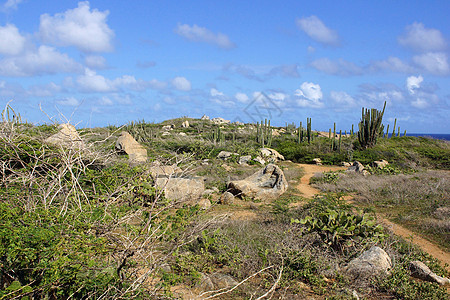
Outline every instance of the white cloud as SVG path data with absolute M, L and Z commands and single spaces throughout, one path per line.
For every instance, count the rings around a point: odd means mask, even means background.
M 177 90 L 184 91 L 190 91 L 191 89 L 191 84 L 189 80 L 188 80 L 184 77 L 176 77 L 172 80 L 172 84 Z
M 411 105 L 417 108 L 421 109 L 425 108 L 429 106 L 428 102 L 425 99 L 418 97 L 416 99 L 411 102 Z
M 297 26 L 309 36 L 309 37 L 318 42 L 329 45 L 339 45 L 339 38 L 336 32 L 332 30 L 325 26 L 323 22 L 317 17 L 313 15 L 309 17 L 298 19 L 296 21 Z
M 268 97 L 274 100 L 281 101 L 285 100 L 287 97 L 287 95 L 283 93 L 279 92 L 275 92 L 275 93 L 268 94 Z
M 111 92 L 117 90 L 113 86 L 111 81 L 100 75 L 96 74 L 96 72 L 87 68 L 85 70 L 85 74 L 77 78 L 77 83 L 80 90 L 84 92 Z
M 55 93 L 61 92 L 62 88 L 58 85 L 52 82 L 50 82 L 50 83 L 42 85 L 36 85 L 32 86 L 28 89 L 27 93 L 29 96 L 38 97 L 49 97 L 54 96 Z
M 450 73 L 450 68 L 448 62 L 446 53 L 436 52 L 424 53 L 426 54 L 418 55 L 413 57 L 413 61 L 419 66 L 428 72 L 434 75 L 446 75 Z
M 98 104 L 99 102 L 99 105 L 105 106 L 109 106 L 113 105 L 113 101 L 108 97 L 104 96 L 103 97 L 99 99 Z
M 389 57 L 385 60 L 377 61 L 372 62 L 369 67 L 371 71 L 390 71 L 404 73 L 410 73 L 414 72 L 414 68 L 400 59 L 396 57 Z
M 296 64 L 290 64 L 288 65 L 282 65 L 272 68 L 267 75 L 270 76 L 281 75 L 279 76 L 285 77 L 289 77 L 296 78 L 300 77 L 300 75 L 298 71 L 298 65 Z
M 106 60 L 103 56 L 93 55 L 87 55 L 84 60 L 87 67 L 91 69 L 105 69 L 107 66 Z
M 345 92 L 341 91 L 331 91 L 330 96 L 333 102 L 334 101 L 337 105 L 341 105 L 346 106 L 346 107 L 351 106 L 351 107 L 356 105 L 356 102 L 354 98 Z
M 410 94 L 412 95 L 416 92 L 413 90 L 420 88 L 420 86 L 423 81 L 423 77 L 420 75 L 418 76 L 411 76 L 407 78 L 406 83 L 407 88 Z
M 106 22 L 109 11 L 100 12 L 96 9 L 90 10 L 89 1 L 79 2 L 77 8 L 67 10 L 63 13 L 59 13 L 52 17 L 47 14 L 41 15 L 40 20 L 40 37 L 46 43 L 50 43 L 59 46 L 74 46 L 84 52 L 107 52 L 113 50 L 112 40 L 114 36 L 114 32 L 109 27 Z
M 9 55 L 16 55 L 22 52 L 24 48 L 26 40 L 19 32 L 17 26 L 10 24 L 5 25 L 7 26 L 0 26 L 0 54 Z
M 56 101 L 56 103 L 65 106 L 78 106 L 80 103 L 76 98 L 72 97 L 69 97 Z
M 421 23 L 416 22 L 406 27 L 406 31 L 404 35 L 398 38 L 398 42 L 402 45 L 413 49 L 419 51 L 443 51 L 446 47 L 446 42 L 442 34 L 439 30 L 431 28 L 427 28 Z
M 175 29 L 175 33 L 181 36 L 190 41 L 195 42 L 203 42 L 207 43 L 212 44 L 220 48 L 226 49 L 230 49 L 235 47 L 235 45 L 225 34 L 219 33 L 216 34 L 206 28 L 195 25 L 191 26 L 186 24 L 178 24 L 177 28 Z
M 324 106 L 324 104 L 319 100 L 321 100 L 323 96 L 320 85 L 308 82 L 303 82 L 299 90 L 298 88 L 295 92 L 295 96 L 299 97 L 297 100 L 297 104 L 302 107 L 320 108 Z
M 211 88 L 210 91 L 210 95 L 213 97 L 224 96 L 224 93 L 220 92 L 216 89 L 215 88 Z
M 311 62 L 311 66 L 318 70 L 323 72 L 327 74 L 336 75 L 346 76 L 361 75 L 363 72 L 363 68 L 360 67 L 351 62 L 341 59 L 337 61 L 332 61 L 327 58 L 321 58 Z
M 248 101 L 249 99 L 249 97 L 244 93 L 239 92 L 235 94 L 235 98 L 240 102 L 244 103 Z
M 21 56 L 9 57 L 0 60 L 0 75 L 5 76 L 12 76 L 19 77 L 40 75 L 47 74 L 66 73 L 79 72 L 82 70 L 81 65 L 77 63 L 66 54 L 62 54 L 52 47 L 42 45 L 35 52 L 29 51 Z
M 6 12 L 13 10 L 16 10 L 18 6 L 24 0 L 7 0 L 2 6 L 0 10 Z

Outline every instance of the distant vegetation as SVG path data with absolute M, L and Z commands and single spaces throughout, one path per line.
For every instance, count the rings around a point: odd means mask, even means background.
M 364 145 L 353 131 L 323 136 L 313 130 L 309 117 L 305 126 L 272 127 L 266 119 L 257 124 L 215 124 L 210 121 L 184 117 L 157 124 L 138 121 L 120 127 L 90 128 L 77 130 L 88 147 L 84 149 L 66 149 L 43 142 L 58 130 L 55 125 L 33 125 L 22 121 L 19 115 L 9 108 L 4 111 L 0 131 L 0 299 L 166 299 L 174 297 L 174 286 L 198 287 L 204 275 L 225 271 L 243 285 L 216 299 L 240 299 L 260 296 L 268 292 L 277 297 L 309 296 L 314 295 L 331 299 L 352 299 L 353 291 L 373 297 L 382 296 L 410 299 L 444 299 L 448 296 L 444 290 L 431 283 L 419 283 L 409 278 L 406 263 L 413 259 L 424 260 L 439 275 L 449 275 L 435 259 L 394 237 L 374 222 L 371 206 L 399 207 L 398 221 L 409 225 L 408 215 L 421 218 L 435 212 L 427 208 L 431 200 L 435 208 L 448 205 L 448 198 L 439 198 L 440 193 L 416 191 L 425 197 L 420 200 L 402 196 L 402 191 L 392 198 L 386 184 L 366 192 L 342 184 L 331 193 L 317 198 L 305 205 L 295 208 L 289 204 L 305 201 L 292 188 L 273 203 L 242 199 L 256 215 L 256 220 L 234 221 L 222 216 L 229 210 L 240 210 L 236 205 L 216 205 L 229 177 L 241 177 L 261 168 L 255 160 L 243 168 L 234 156 L 225 163 L 217 158 L 218 152 L 225 150 L 255 158 L 261 146 L 272 146 L 291 161 L 311 163 L 313 158 L 321 158 L 326 165 L 358 160 L 365 165 L 383 158 L 392 163 L 391 173 L 406 173 L 409 179 L 422 183 L 436 177 L 415 173 L 425 168 L 450 170 L 450 148 L 447 142 L 423 138 L 405 137 L 386 138 L 378 131 L 377 143 Z M 208 196 L 214 206 L 210 211 L 203 211 L 199 205 L 175 202 L 167 198 L 156 186 L 147 165 L 130 166 L 126 156 L 117 154 L 113 147 L 121 131 L 128 131 L 149 152 L 149 163 L 158 161 L 165 165 L 178 165 L 188 175 L 205 176 L 207 188 L 216 188 L 220 191 Z M 372 245 L 381 245 L 398 260 L 391 274 L 366 283 L 351 281 L 337 269 Z M 367 211 L 355 212 L 353 207 L 342 202 L 340 191 L 357 191 L 374 200 L 367 200 Z M 282 165 L 289 180 L 299 180 L 293 164 Z M 330 174 L 321 182 L 330 186 L 342 180 L 339 175 Z M 439 235 L 439 230 L 432 224 L 424 232 Z M 419 204 L 423 211 L 413 213 L 411 207 Z M 395 179 L 388 181 L 394 185 L 402 185 Z M 188 127 L 181 126 L 184 121 L 190 122 Z M 326 224 L 332 224 L 331 232 Z

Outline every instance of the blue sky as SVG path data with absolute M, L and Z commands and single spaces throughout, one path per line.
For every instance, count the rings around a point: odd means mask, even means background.
M 9 0 L 0 2 L 0 103 L 3 107 L 12 99 L 11 105 L 28 121 L 36 123 L 49 122 L 48 116 L 60 122 L 67 119 L 81 127 L 120 125 L 136 119 L 156 123 L 171 118 L 186 116 L 199 118 L 204 115 L 248 122 L 270 117 L 272 124 L 298 123 L 311 116 L 313 129 L 328 130 L 336 121 L 338 129 L 348 130 L 359 122 L 362 107 L 381 109 L 387 100 L 384 123 L 392 125 L 395 117 L 402 130 L 412 133 L 449 133 L 450 99 L 450 22 L 448 16 L 450 1 L 177 1 L 53 1 Z

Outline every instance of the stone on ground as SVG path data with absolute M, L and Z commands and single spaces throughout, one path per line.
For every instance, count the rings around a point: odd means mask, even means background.
M 411 276 L 427 281 L 431 282 L 435 282 L 441 285 L 443 285 L 450 284 L 450 280 L 447 278 L 439 276 L 430 270 L 423 262 L 419 261 L 413 261 L 411 262 L 410 263 L 409 268 L 411 272 Z
M 141 163 L 146 162 L 147 158 L 147 150 L 141 145 L 127 132 L 123 131 L 117 141 L 115 148 L 119 151 L 128 154 L 130 162 L 135 163 Z
M 81 149 L 85 146 L 80 136 L 73 125 L 67 123 L 65 124 L 61 124 L 58 126 L 59 132 L 49 137 L 45 141 L 46 143 L 64 147 L 69 148 Z
M 346 272 L 356 278 L 366 279 L 372 276 L 383 274 L 387 274 L 392 265 L 391 259 L 385 251 L 379 247 L 375 246 L 364 252 L 358 257 L 352 260 L 348 265 L 346 269 Z
M 196 201 L 200 199 L 205 189 L 204 184 L 203 178 L 195 177 L 190 178 L 184 177 L 171 177 L 161 176 L 155 179 L 155 186 L 159 188 L 164 190 L 165 197 L 171 200 L 178 201 Z
M 269 164 L 264 168 L 243 180 L 234 181 L 228 182 L 228 191 L 236 196 L 253 198 L 262 200 L 265 199 L 278 197 L 286 191 L 288 187 L 288 184 L 283 172 L 279 167 L 273 164 Z

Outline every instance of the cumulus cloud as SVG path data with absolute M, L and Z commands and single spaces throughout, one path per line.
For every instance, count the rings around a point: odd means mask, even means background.
M 249 99 L 249 97 L 244 93 L 239 92 L 235 94 L 235 98 L 240 102 L 244 103 L 248 101 Z
M 26 39 L 19 32 L 17 26 L 10 24 L 5 25 L 7 26 L 0 26 L 0 54 L 9 55 L 17 55 L 23 51 L 25 45 Z
M 425 28 L 424 24 L 415 22 L 411 25 L 407 26 L 404 34 L 398 38 L 398 42 L 403 46 L 410 48 L 417 51 L 421 51 L 425 52 L 430 51 L 443 51 L 446 47 L 446 42 L 442 34 L 439 30 L 431 28 Z
M 8 57 L 0 60 L 0 75 L 4 76 L 19 77 L 33 76 L 38 75 L 62 73 L 66 73 L 81 72 L 82 68 L 81 65 L 76 62 L 65 54 L 58 52 L 55 48 L 43 45 L 34 51 L 29 50 L 21 56 Z
M 339 39 L 338 35 L 335 31 L 328 28 L 318 17 L 313 15 L 309 17 L 297 19 L 296 22 L 297 26 L 303 31 L 311 38 L 317 42 L 329 45 L 334 45 L 334 46 L 339 44 Z
M 28 88 L 27 95 L 35 97 L 50 97 L 54 96 L 54 94 L 62 91 L 62 87 L 52 82 L 49 82 L 51 83 L 40 85 L 34 85 Z
M 333 75 L 350 76 L 359 75 L 363 74 L 363 68 L 360 67 L 351 62 L 342 59 L 336 60 L 338 61 L 333 61 L 327 58 L 322 58 L 314 61 L 310 64 L 312 67 L 327 74 Z
M 191 84 L 189 80 L 188 80 L 184 77 L 176 77 L 172 80 L 172 84 L 175 88 L 176 89 L 182 91 L 190 91 L 191 89 Z
M 287 97 L 288 96 L 284 93 L 279 92 L 276 92 L 268 94 L 268 97 L 274 100 L 278 101 L 282 101 L 286 99 Z
M 99 75 L 94 71 L 88 68 L 85 69 L 85 74 L 77 78 L 77 83 L 80 90 L 84 92 L 111 92 L 117 90 L 113 86 L 111 81 L 100 75 Z
M 104 106 L 109 106 L 113 105 L 113 101 L 108 97 L 104 96 L 99 99 L 98 104 Z
M 213 88 L 211 88 L 210 91 L 210 95 L 213 97 L 217 97 L 224 96 L 224 93 L 223 92 L 219 92 L 217 89 Z
M 215 34 L 207 28 L 196 25 L 191 26 L 187 24 L 178 24 L 177 28 L 176 28 L 174 32 L 181 36 L 190 41 L 195 42 L 203 42 L 211 44 L 223 49 L 230 49 L 236 47 L 234 43 L 224 34 L 220 33 Z
M 108 52 L 113 50 L 112 40 L 114 36 L 114 32 L 109 27 L 106 22 L 109 11 L 100 12 L 96 9 L 91 10 L 88 0 L 84 2 L 79 2 L 77 8 L 67 10 L 63 13 L 59 13 L 53 16 L 47 14 L 41 15 L 39 33 L 43 42 L 59 46 L 73 46 L 84 52 Z
M 414 63 L 415 63 L 426 71 L 434 75 L 446 75 L 450 73 L 450 69 L 446 53 L 438 52 L 432 52 L 414 56 L 413 59 Z
M 298 97 L 297 102 L 298 105 L 302 107 L 320 108 L 324 106 L 323 102 L 319 101 L 321 100 L 323 96 L 320 85 L 309 82 L 303 82 L 300 87 L 300 89 L 295 90 L 295 96 L 297 96 Z
M 420 88 L 420 86 L 423 81 L 423 77 L 420 75 L 418 76 L 411 76 L 407 78 L 406 83 L 407 88 L 410 94 L 412 95 L 416 92 L 413 90 Z

